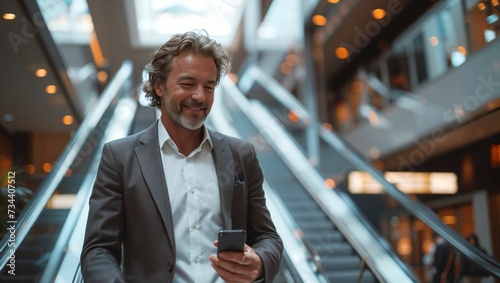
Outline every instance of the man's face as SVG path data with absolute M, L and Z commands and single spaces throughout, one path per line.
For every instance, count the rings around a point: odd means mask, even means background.
M 215 85 L 216 87 L 217 69 L 214 60 L 210 57 L 199 54 L 186 51 L 182 53 L 174 60 L 171 72 L 170 72 L 164 85 L 155 86 L 156 93 L 162 98 L 162 113 L 167 115 L 174 124 L 183 128 L 191 130 L 199 129 L 204 123 L 213 103 Z

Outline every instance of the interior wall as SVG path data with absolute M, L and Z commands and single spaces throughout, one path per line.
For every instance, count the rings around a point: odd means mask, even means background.
M 48 163 L 53 164 L 58 158 L 68 143 L 70 139 L 70 135 L 66 133 L 52 133 L 41 132 L 37 133 L 33 133 L 31 136 L 31 142 L 30 146 L 32 154 L 31 155 L 31 164 L 33 164 L 35 168 L 34 174 L 47 174 L 43 169 L 44 163 Z
M 12 165 L 12 143 L 9 137 L 4 132 L 0 131 L 0 145 L 1 143 L 0 150 L 0 174 L 2 174 L 7 171 L 11 169 Z

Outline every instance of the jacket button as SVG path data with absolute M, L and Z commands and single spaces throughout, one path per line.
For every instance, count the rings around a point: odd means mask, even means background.
M 172 262 L 168 262 L 167 266 L 168 268 L 169 273 L 171 270 L 172 272 L 173 267 L 173 263 Z

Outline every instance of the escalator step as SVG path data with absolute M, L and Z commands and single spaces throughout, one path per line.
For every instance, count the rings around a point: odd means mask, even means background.
M 50 247 L 55 243 L 56 237 L 54 234 L 37 234 L 31 235 L 31 234 L 27 236 L 23 242 L 23 245 L 38 247 Z
M 18 283 L 29 283 L 33 282 L 33 283 L 37 282 L 36 276 L 22 275 L 17 275 L 17 272 L 16 275 L 4 275 L 0 276 L 0 282 Z
M 340 256 L 334 257 L 333 254 L 329 256 L 322 256 L 321 259 L 322 265 L 324 269 L 332 271 L 339 270 L 359 270 L 361 266 L 361 260 L 358 255 Z
M 354 255 L 354 251 L 353 249 L 348 243 L 344 242 L 339 242 L 337 243 L 331 243 L 327 245 L 323 245 L 319 244 L 313 246 L 318 253 L 321 257 L 334 257 L 339 256 Z
M 298 223 L 319 222 L 324 222 L 333 223 L 319 207 L 318 207 L 307 210 L 291 212 L 294 217 L 295 221 Z
M 45 221 L 48 223 L 42 223 L 41 225 L 40 221 L 37 221 L 30 231 L 30 233 L 35 234 L 41 234 L 54 233 L 58 231 L 62 228 L 63 222 L 57 223 L 58 222 Z
M 285 206 L 289 208 L 291 210 L 302 210 L 315 209 L 319 209 L 319 207 L 316 203 L 312 202 L 284 202 Z
M 321 231 L 330 232 L 335 231 L 335 227 L 332 222 L 327 221 L 329 220 L 324 219 L 322 220 L 302 221 L 297 221 L 298 226 L 305 232 L 309 232 L 309 231 L 313 232 L 317 232 Z
M 324 212 L 319 209 L 314 209 L 316 210 L 304 211 L 300 211 L 290 212 L 293 216 L 296 221 L 309 221 L 327 219 L 326 214 L 325 216 Z
M 299 190 L 285 190 L 287 189 L 279 190 L 280 189 L 276 190 L 280 196 L 284 199 L 292 199 L 313 200 L 311 196 L 305 191 L 303 189 Z
M 340 232 L 335 230 L 332 230 L 328 231 L 303 231 L 304 233 L 304 238 L 313 244 L 317 242 L 317 243 L 326 244 L 334 243 L 335 244 L 344 242 L 344 238 Z
M 346 271 L 335 271 L 327 272 L 327 276 L 328 278 L 331 282 L 340 283 L 347 283 L 358 282 L 358 279 L 360 271 L 358 270 L 350 270 Z M 375 278 L 371 272 L 367 270 L 364 271 L 361 282 L 364 283 L 373 283 L 377 282 Z
M 50 250 L 48 247 L 30 247 L 23 245 L 21 245 L 16 251 L 16 257 L 19 258 L 30 259 L 34 259 L 39 258 Z

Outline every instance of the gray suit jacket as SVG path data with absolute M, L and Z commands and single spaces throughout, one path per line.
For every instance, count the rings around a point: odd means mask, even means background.
M 157 132 L 158 121 L 149 128 L 137 134 L 108 143 L 104 147 L 100 165 L 90 200 L 90 208 L 82 255 L 82 273 L 86 283 L 101 282 L 172 282 L 175 262 L 175 249 L 174 228 L 166 183 L 161 158 Z M 265 204 L 264 192 L 262 188 L 263 176 L 253 147 L 248 143 L 210 130 L 213 146 L 213 154 L 219 186 L 224 229 L 245 229 L 247 233 L 247 242 L 262 258 L 265 271 L 265 282 L 272 282 L 278 271 L 283 247 Z

